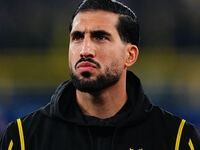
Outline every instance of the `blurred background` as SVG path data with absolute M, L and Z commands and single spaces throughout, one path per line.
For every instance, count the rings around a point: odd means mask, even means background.
M 57 1 L 51 0 L 1 0 L 0 3 L 0 136 L 8 123 L 43 106 L 49 102 L 51 96 L 55 89 L 61 82 L 69 79 L 68 64 L 68 45 L 69 41 L 68 32 L 68 26 L 73 12 L 80 0 L 61 0 Z M 200 33 L 200 0 L 144 0 L 140 1 L 132 0 L 120 0 L 135 11 L 139 19 L 141 30 L 140 55 L 136 64 L 130 69 L 141 79 L 144 86 L 144 90 L 149 96 L 153 103 L 191 122 L 200 130 Z

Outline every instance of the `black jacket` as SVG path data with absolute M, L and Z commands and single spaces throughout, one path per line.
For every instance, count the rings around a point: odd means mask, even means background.
M 11 123 L 0 140 L 0 150 L 70 150 L 200 150 L 200 138 L 193 125 L 163 110 L 156 106 L 153 106 L 143 92 L 139 79 L 129 71 L 127 74 L 127 88 L 128 98 L 127 102 L 119 112 L 113 117 L 106 119 L 100 119 L 90 116 L 84 116 L 81 112 L 76 102 L 75 91 L 71 81 L 65 82 L 58 87 L 52 98 L 51 102 L 44 107 Z

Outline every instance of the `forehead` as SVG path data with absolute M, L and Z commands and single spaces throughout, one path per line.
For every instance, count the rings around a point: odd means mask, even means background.
M 72 31 L 75 30 L 85 31 L 86 30 L 90 31 L 91 30 L 116 30 L 116 26 L 118 22 L 119 15 L 114 13 L 100 10 L 89 10 L 91 11 L 82 12 L 78 13 L 74 19 L 72 25 Z

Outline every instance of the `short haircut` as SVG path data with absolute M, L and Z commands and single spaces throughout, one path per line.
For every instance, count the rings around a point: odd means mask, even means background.
M 72 17 L 72 19 L 69 28 L 70 33 L 72 29 L 72 23 L 75 17 L 78 13 L 83 12 L 94 10 L 101 10 L 116 13 L 114 14 L 119 14 L 119 18 L 118 23 L 116 27 L 120 37 L 122 41 L 138 46 L 139 42 L 139 26 L 138 22 L 137 17 L 133 11 L 129 8 L 123 4 L 115 0 L 83 0 L 75 11 Z

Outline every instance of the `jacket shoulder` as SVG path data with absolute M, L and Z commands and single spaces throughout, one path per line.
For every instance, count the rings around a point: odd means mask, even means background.
M 188 149 L 199 149 L 200 147 L 200 135 L 198 131 L 197 130 L 194 125 L 189 122 L 185 122 L 184 126 L 183 126 L 181 138 L 180 143 L 180 149 L 184 149 L 184 148 L 188 147 Z
M 0 140 L 0 149 L 2 150 L 6 150 L 10 147 L 12 147 L 13 150 L 16 149 L 18 149 L 20 145 L 19 144 L 19 134 L 17 126 L 17 121 L 14 121 L 10 123 L 9 124 L 5 130 L 3 135 L 2 136 Z M 14 143 L 16 144 L 13 144 Z
M 44 118 L 48 118 L 48 117 L 45 113 L 43 108 L 40 109 L 22 117 L 8 124 L 7 128 L 5 129 L 4 133 L 1 138 L 0 141 L 0 149 L 2 150 L 6 150 L 10 147 L 8 146 L 12 146 L 12 150 L 19 149 L 20 149 L 21 145 L 20 139 L 20 135 L 21 133 L 24 137 L 22 138 L 26 138 L 27 132 L 30 136 L 30 134 L 34 134 L 34 132 L 37 127 L 41 122 L 41 120 L 47 120 Z
M 153 110 L 153 112 L 155 119 L 157 119 L 163 128 L 163 130 L 166 130 L 167 134 L 173 134 L 173 136 L 175 136 L 176 145 L 174 146 L 181 148 L 179 149 L 184 149 L 189 150 L 193 148 L 194 149 L 200 148 L 200 137 L 198 132 L 194 125 L 187 121 L 171 113 L 164 110 L 159 107 L 155 106 Z
M 176 130 L 178 126 L 179 127 L 180 124 L 183 119 L 163 109 L 157 106 L 154 106 L 152 110 L 152 114 L 151 115 L 152 119 L 156 120 L 160 124 L 164 127 L 169 127 L 171 129 L 175 128 Z

